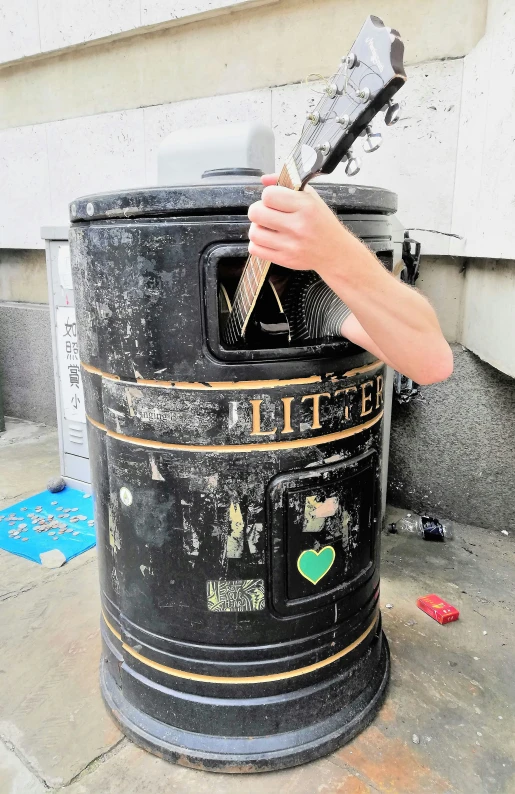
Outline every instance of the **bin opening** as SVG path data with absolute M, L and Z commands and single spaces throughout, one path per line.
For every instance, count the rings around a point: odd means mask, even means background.
M 275 351 L 274 357 L 281 356 L 286 350 L 306 353 L 315 346 L 318 352 L 327 348 L 332 351 L 336 347 L 348 353 L 362 350 L 342 337 L 327 337 L 300 342 L 291 340 L 288 305 L 284 300 L 292 278 L 298 272 L 278 265 L 272 264 L 251 316 L 247 333 L 230 345 L 224 338 L 224 329 L 231 313 L 234 299 L 247 258 L 244 246 L 235 246 L 234 252 L 225 250 L 219 254 L 215 250 L 208 258 L 208 283 L 211 289 L 215 289 L 217 297 L 216 323 L 209 322 L 209 308 L 207 325 L 213 333 L 216 325 L 216 334 L 211 333 L 211 346 L 220 358 L 225 358 L 227 353 L 247 351 Z M 392 271 L 393 261 L 393 251 L 389 250 L 375 251 L 376 255 L 388 270 Z M 209 277 L 210 263 L 214 268 L 214 273 Z

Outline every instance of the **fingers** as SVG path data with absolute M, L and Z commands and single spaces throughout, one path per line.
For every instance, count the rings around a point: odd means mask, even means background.
M 249 243 L 248 250 L 250 254 L 259 258 L 265 261 L 273 262 L 277 254 L 277 251 L 257 244 L 251 241 Z
M 262 226 L 252 223 L 249 232 L 249 240 L 259 246 L 276 250 L 279 246 L 278 233 Z
M 272 185 L 276 185 L 278 180 L 278 174 L 266 174 L 261 177 L 261 181 L 263 185 L 267 186 Z
M 262 200 L 266 207 L 283 212 L 295 212 L 306 202 L 306 195 L 301 192 L 292 190 L 283 186 L 271 185 L 263 189 Z
M 307 184 L 304 188 L 304 193 L 306 193 L 317 197 L 320 198 L 318 193 L 317 192 L 311 185 Z
M 266 207 L 262 201 L 258 201 L 250 206 L 248 212 L 248 216 L 250 220 L 260 226 L 276 231 L 284 231 L 289 229 L 291 221 L 288 214 Z

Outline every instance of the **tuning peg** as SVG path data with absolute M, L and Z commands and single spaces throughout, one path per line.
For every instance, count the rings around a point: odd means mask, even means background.
M 331 145 L 329 141 L 325 141 L 327 142 L 321 143 L 319 144 L 315 147 L 316 151 L 321 152 L 324 156 L 328 155 L 331 151 Z
M 335 117 L 335 121 L 339 124 L 344 128 L 348 127 L 350 123 L 350 116 L 347 114 L 346 114 L 339 116 L 339 115 Z
M 332 83 L 328 82 L 327 83 L 323 90 L 326 95 L 330 98 L 334 98 L 339 92 L 338 91 L 338 87 L 336 83 Z
M 342 57 L 341 62 L 349 68 L 352 69 L 359 65 L 359 61 L 355 53 L 351 53 L 346 56 Z
M 356 92 L 356 97 L 361 103 L 365 104 L 369 101 L 371 94 L 370 87 L 369 89 L 366 85 L 365 87 L 357 91 Z
M 370 125 L 364 129 L 365 139 L 363 142 L 363 150 L 367 153 L 371 153 L 377 150 L 381 146 L 382 142 L 382 136 L 379 132 L 374 133 Z
M 385 123 L 387 126 L 391 126 L 398 122 L 400 115 L 400 108 L 398 104 L 394 102 L 390 99 L 388 102 L 388 106 L 385 115 Z
M 342 158 L 342 162 L 346 162 L 345 172 L 347 176 L 352 177 L 356 175 L 360 171 L 361 167 L 361 162 L 359 158 L 354 155 L 352 149 L 349 149 L 346 155 Z

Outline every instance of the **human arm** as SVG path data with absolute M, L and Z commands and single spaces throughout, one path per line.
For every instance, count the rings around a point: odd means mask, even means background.
M 433 383 L 447 378 L 452 372 L 452 353 L 442 334 L 435 312 L 429 303 L 419 292 L 394 278 L 379 261 L 338 219 L 316 192 L 308 186 L 305 191 L 298 192 L 276 185 L 277 176 L 269 175 L 262 178 L 265 186 L 261 200 L 250 207 L 249 253 L 288 268 L 299 270 L 314 270 L 349 307 L 352 314 L 342 323 L 342 335 L 380 357 L 397 370 L 421 384 Z

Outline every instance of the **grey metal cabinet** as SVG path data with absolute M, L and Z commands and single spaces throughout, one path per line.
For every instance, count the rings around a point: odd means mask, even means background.
M 68 237 L 68 227 L 42 227 L 41 234 L 46 243 L 46 253 L 49 303 L 51 322 L 53 357 L 58 424 L 61 473 L 68 485 L 87 492 L 91 492 L 91 484 L 86 418 L 80 364 L 77 341 L 74 294 L 71 276 Z

